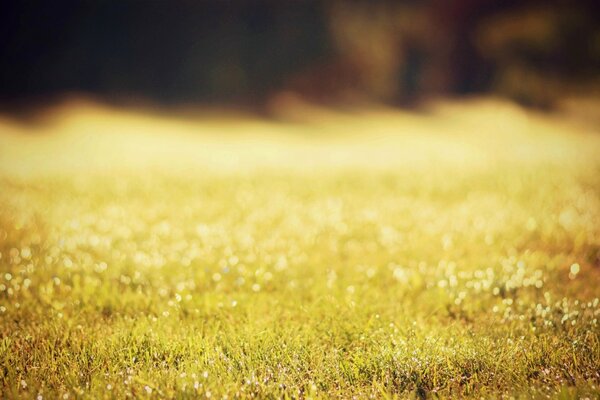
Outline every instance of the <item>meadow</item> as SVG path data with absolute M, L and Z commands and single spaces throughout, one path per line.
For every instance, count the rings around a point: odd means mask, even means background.
M 376 109 L 355 113 L 297 107 L 277 119 L 215 113 L 197 117 L 126 110 L 84 102 L 69 103 L 27 122 L 0 117 L 0 398 L 208 398 L 383 399 L 406 398 L 600 398 L 600 133 L 591 125 L 493 100 L 433 104 L 422 112 Z

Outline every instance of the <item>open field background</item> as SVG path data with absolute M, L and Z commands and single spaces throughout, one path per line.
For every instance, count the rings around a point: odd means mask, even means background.
M 353 113 L 298 107 L 283 110 L 280 119 L 265 120 L 243 115 L 173 116 L 116 109 L 87 102 L 71 102 L 26 122 L 0 117 L 0 397 L 9 398 L 392 398 L 473 397 L 598 398 L 600 391 L 600 135 L 592 127 L 559 116 L 528 111 L 493 99 L 433 104 L 421 113 L 382 109 Z

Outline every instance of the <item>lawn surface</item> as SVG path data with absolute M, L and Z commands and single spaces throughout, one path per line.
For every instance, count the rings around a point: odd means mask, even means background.
M 483 398 L 599 398 L 600 387 L 600 135 L 584 125 L 559 117 L 524 111 L 509 104 L 489 100 L 437 105 L 421 113 L 379 110 L 356 114 L 303 109 L 276 121 L 214 115 L 195 118 L 129 112 L 83 103 L 71 104 L 25 123 L 2 117 L 0 125 L 0 398 L 51 398 L 420 398 L 452 397 Z

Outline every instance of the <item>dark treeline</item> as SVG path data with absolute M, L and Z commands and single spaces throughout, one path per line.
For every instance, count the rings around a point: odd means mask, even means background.
M 600 69 L 600 29 L 597 23 L 598 7 L 595 1 L 442 0 L 371 2 L 347 1 L 269 1 L 135 0 L 77 1 L 9 1 L 0 6 L 0 97 L 5 102 L 76 91 L 112 98 L 149 99 L 165 103 L 193 102 L 216 103 L 262 102 L 282 92 L 294 92 L 311 100 L 342 101 L 365 98 L 396 103 L 408 102 L 430 95 L 495 91 L 532 104 L 545 104 L 557 93 L 588 85 L 595 80 Z

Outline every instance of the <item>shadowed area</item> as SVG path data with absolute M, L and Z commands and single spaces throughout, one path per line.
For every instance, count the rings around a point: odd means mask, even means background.
M 11 1 L 4 2 L 0 17 L 0 106 L 9 107 L 33 101 L 47 101 L 66 92 L 76 92 L 118 102 L 150 101 L 160 104 L 221 104 L 260 108 L 283 93 L 327 104 L 373 102 L 408 105 L 437 96 L 492 92 L 537 107 L 550 107 L 564 94 L 579 95 L 599 94 L 600 30 L 594 17 L 600 11 L 596 1 L 529 0 L 523 1 L 460 0 L 392 1 L 337 1 L 309 0 L 301 2 L 259 1 L 189 1 L 185 0 L 142 2 L 135 0 L 109 1 Z

